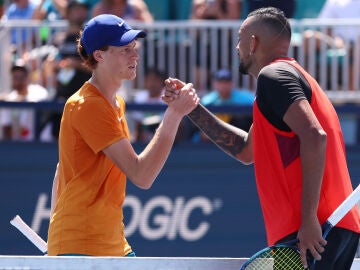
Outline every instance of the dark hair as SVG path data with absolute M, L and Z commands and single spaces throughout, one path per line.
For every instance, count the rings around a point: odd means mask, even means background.
M 77 0 L 69 0 L 67 6 L 66 10 L 68 13 L 70 9 L 71 10 L 73 7 L 77 6 L 81 6 L 87 9 L 89 9 L 89 5 L 84 2 Z
M 279 37 L 282 37 L 290 39 L 291 37 L 291 28 L 290 24 L 283 11 L 277 8 L 273 7 L 263 7 L 265 8 L 260 8 L 249 13 L 247 17 L 256 17 L 257 20 L 261 23 L 263 23 L 270 27 L 274 30 L 274 32 L 278 33 Z

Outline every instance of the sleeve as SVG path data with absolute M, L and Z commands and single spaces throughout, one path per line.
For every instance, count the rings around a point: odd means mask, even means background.
M 280 66 L 270 65 L 263 70 L 260 74 L 258 80 L 258 91 L 257 95 L 262 98 L 260 98 L 264 105 L 270 113 L 274 114 L 271 118 L 275 117 L 282 121 L 283 118 L 290 105 L 295 101 L 301 99 L 307 99 L 302 85 L 301 84 L 299 76 L 296 72 L 288 68 L 284 68 Z
M 124 104 L 122 103 L 120 116 L 118 116 L 115 110 L 103 99 L 94 97 L 95 98 L 87 98 L 85 102 L 77 104 L 73 111 L 71 121 L 73 126 L 77 131 L 85 142 L 96 154 L 110 145 L 124 138 L 128 138 L 128 132 L 126 123 L 124 120 Z

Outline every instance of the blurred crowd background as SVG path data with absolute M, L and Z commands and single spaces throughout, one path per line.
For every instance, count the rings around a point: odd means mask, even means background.
M 81 86 L 91 75 L 82 65 L 76 49 L 76 41 L 79 32 L 87 21 L 94 16 L 105 13 L 115 14 L 125 19 L 135 28 L 145 29 L 149 36 L 139 43 L 140 60 L 138 64 L 138 75 L 135 81 L 126 82 L 119 91 L 129 105 L 127 115 L 133 142 L 148 142 L 161 119 L 164 105 L 161 100 L 165 79 L 170 76 L 194 83 L 204 105 L 220 108 L 217 115 L 222 119 L 247 130 L 251 123 L 251 109 L 256 82 L 238 73 L 239 58 L 235 49 L 239 25 L 249 12 L 259 7 L 274 6 L 282 9 L 291 21 L 293 28 L 292 46 L 289 54 L 302 64 L 318 81 L 336 105 L 359 103 L 360 75 L 360 1 L 352 0 L 164 0 L 0 0 L 0 141 L 29 141 L 56 142 L 61 118 L 61 104 Z M 358 144 L 358 110 L 348 111 L 341 118 L 347 144 Z M 185 118 L 180 128 L 177 140 L 189 141 L 195 143 L 208 143 L 207 139 Z

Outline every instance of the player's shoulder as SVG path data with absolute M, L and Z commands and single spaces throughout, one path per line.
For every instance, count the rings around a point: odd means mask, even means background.
M 82 102 L 85 100 L 86 100 L 90 103 L 99 100 L 101 100 L 101 95 L 99 91 L 97 90 L 95 86 L 88 82 L 85 82 L 80 89 L 79 89 L 73 94 L 69 97 L 68 102 Z
M 91 84 L 87 82 L 82 86 L 82 87 L 67 99 L 65 106 L 65 108 L 74 108 L 72 109 L 79 108 L 76 110 L 80 110 L 88 112 L 95 111 L 101 111 L 103 107 L 107 107 L 107 102 L 105 99 L 97 89 Z
M 266 72 L 270 72 L 278 70 L 289 70 L 293 68 L 291 64 L 286 61 L 276 61 L 264 66 L 260 71 L 260 73 Z
M 283 78 L 297 78 L 298 74 L 295 67 L 285 61 L 277 61 L 265 66 L 260 70 L 259 75 L 259 79 L 276 80 Z

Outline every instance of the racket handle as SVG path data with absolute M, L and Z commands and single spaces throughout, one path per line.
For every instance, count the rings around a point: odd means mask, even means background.
M 358 187 L 347 197 L 333 213 L 328 219 L 328 222 L 333 226 L 335 226 L 351 209 L 357 204 L 360 199 L 360 185 L 358 185 Z
M 20 216 L 16 215 L 10 222 L 10 223 L 26 236 L 37 248 L 45 254 L 47 251 L 47 243 L 34 231 L 22 220 Z

